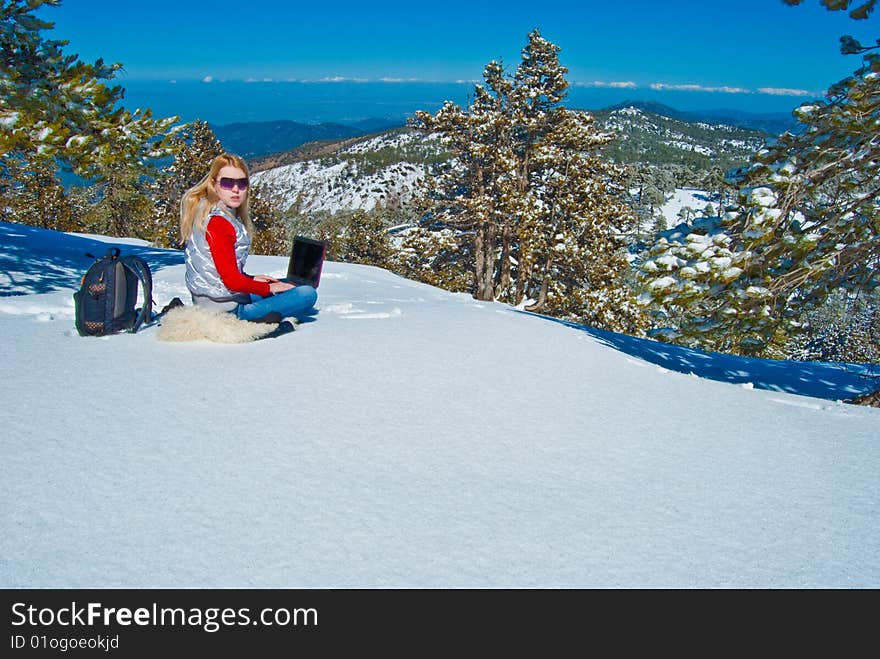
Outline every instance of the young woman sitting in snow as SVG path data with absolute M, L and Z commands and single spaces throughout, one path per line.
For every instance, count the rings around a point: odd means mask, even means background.
M 212 163 L 208 175 L 184 194 L 181 204 L 181 236 L 185 243 L 186 283 L 195 305 L 233 313 L 241 320 L 257 322 L 278 322 L 284 317 L 301 317 L 315 313 L 316 291 L 312 286 L 295 286 L 267 275 L 249 276 L 243 271 L 250 247 L 250 234 L 254 230 L 248 212 L 248 195 L 249 179 L 246 165 L 242 159 L 232 154 L 220 154 Z

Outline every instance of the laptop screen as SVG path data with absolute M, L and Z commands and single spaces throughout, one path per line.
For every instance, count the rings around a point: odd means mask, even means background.
M 328 242 L 306 238 L 302 236 L 295 236 L 287 273 L 287 280 L 298 285 L 306 284 L 318 288 L 323 264 L 328 247 Z

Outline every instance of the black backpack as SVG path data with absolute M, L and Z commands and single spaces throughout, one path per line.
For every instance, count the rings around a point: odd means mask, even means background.
M 81 336 L 101 336 L 126 330 L 135 333 L 145 321 L 150 321 L 152 312 L 152 275 L 148 264 L 140 257 L 132 255 L 121 257 L 119 248 L 109 248 L 105 256 L 95 261 L 83 277 L 80 289 L 74 295 L 76 328 Z M 139 281 L 143 292 L 142 308 L 136 310 Z

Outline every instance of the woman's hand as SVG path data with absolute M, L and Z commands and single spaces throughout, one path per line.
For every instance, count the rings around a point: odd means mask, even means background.
M 253 280 L 262 282 L 269 283 L 269 289 L 272 294 L 280 293 L 293 288 L 296 286 L 287 282 L 283 282 L 275 278 L 268 275 L 254 275 Z
M 274 294 L 279 293 L 295 288 L 295 285 L 287 282 L 283 282 L 276 280 L 272 280 L 269 285 L 270 292 Z

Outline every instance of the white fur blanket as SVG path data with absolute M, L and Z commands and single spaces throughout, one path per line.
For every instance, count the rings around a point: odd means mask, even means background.
M 272 332 L 277 326 L 273 324 L 263 324 L 239 320 L 233 314 L 208 310 L 197 306 L 188 306 L 170 309 L 161 319 L 158 334 L 159 340 L 177 342 L 204 340 L 221 343 L 243 343 L 256 340 Z

